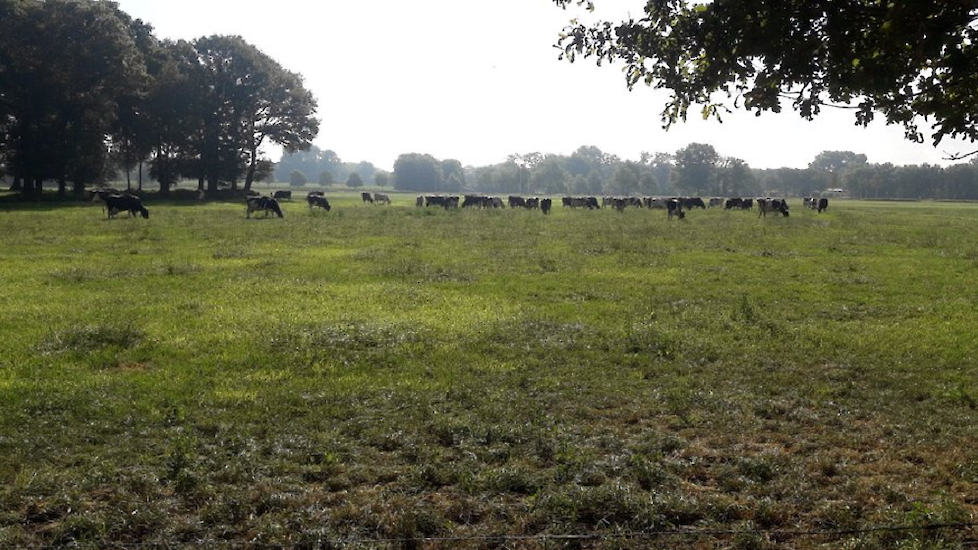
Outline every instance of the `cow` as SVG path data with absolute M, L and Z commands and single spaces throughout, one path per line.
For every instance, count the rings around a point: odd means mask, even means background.
M 272 197 L 277 200 L 285 200 L 292 201 L 292 191 L 288 190 L 280 190 L 273 193 Z
M 247 212 L 246 217 L 250 218 L 253 211 L 264 211 L 267 218 L 269 212 L 273 212 L 280 218 L 284 217 L 283 213 L 276 199 L 268 197 L 259 196 L 257 197 L 251 197 L 247 198 Z
M 666 206 L 668 213 L 668 218 L 671 219 L 675 216 L 682 221 L 685 217 L 685 213 L 683 209 L 683 200 L 674 198 L 666 200 Z
M 464 197 L 462 204 L 462 208 L 474 207 L 487 208 L 491 205 L 491 200 L 488 196 L 467 194 Z
M 391 204 L 391 200 L 387 194 L 378 193 L 374 193 L 373 198 L 373 203 L 387 204 Z
M 545 198 L 540 200 L 540 208 L 542 212 L 546 215 L 550 213 L 552 206 L 552 198 Z
M 823 198 L 818 199 L 817 205 L 817 209 L 818 213 L 822 213 L 823 211 L 827 210 L 828 204 L 828 199 L 823 197 Z
M 562 200 L 564 207 L 576 208 L 581 207 L 589 209 L 597 209 L 601 207 L 596 197 L 590 196 L 592 197 L 564 197 Z
M 539 209 L 539 201 L 540 201 L 539 197 L 531 197 L 526 199 L 526 209 Z
M 321 208 L 327 211 L 331 211 L 331 206 L 325 195 L 322 191 L 314 191 L 307 194 L 307 201 L 310 209 L 317 207 Z
M 728 199 L 725 203 L 725 209 L 730 210 L 736 208 L 736 209 L 751 210 L 753 207 L 753 199 L 746 199 L 737 197 Z
M 709 199 L 708 206 L 710 208 L 720 207 L 724 205 L 724 199 L 719 197 L 713 197 Z
M 508 204 L 510 208 L 526 207 L 526 201 L 523 197 L 512 195 L 508 196 Z
M 653 197 L 645 200 L 647 209 L 668 209 L 670 201 L 677 201 L 680 199 L 674 199 L 658 197 Z
M 789 210 L 787 201 L 783 199 L 771 198 L 759 198 L 757 201 L 759 209 L 759 217 L 763 216 L 766 217 L 767 212 L 780 212 L 785 217 L 789 217 Z
M 424 196 L 420 195 L 416 198 L 416 207 L 421 207 L 425 206 L 425 200 Z
M 446 209 L 455 208 L 459 207 L 459 196 L 430 195 L 425 197 L 425 206 L 441 206 Z
M 149 211 L 143 206 L 139 197 L 133 195 L 123 194 L 99 194 L 99 196 L 105 203 L 108 218 L 114 218 L 120 211 L 126 211 L 129 217 L 140 215 L 147 220 L 149 216 Z
M 364 204 L 369 203 L 373 204 L 374 200 L 370 193 L 366 192 L 361 192 L 361 197 Z

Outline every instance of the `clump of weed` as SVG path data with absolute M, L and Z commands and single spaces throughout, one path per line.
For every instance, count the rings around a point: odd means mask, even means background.
M 110 348 L 125 349 L 133 349 L 145 339 L 145 333 L 131 325 L 98 324 L 76 328 L 72 328 L 53 333 L 38 345 L 40 351 L 44 353 L 85 352 L 99 351 Z

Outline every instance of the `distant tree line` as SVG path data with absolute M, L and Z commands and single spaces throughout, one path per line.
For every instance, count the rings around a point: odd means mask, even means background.
M 805 168 L 753 169 L 742 159 L 722 156 L 709 144 L 693 143 L 674 152 L 642 153 L 638 161 L 623 160 L 594 146 L 582 146 L 570 155 L 532 153 L 511 155 L 505 162 L 481 167 L 464 166 L 456 159 L 440 160 L 428 154 L 400 154 L 390 175 L 368 163 L 342 163 L 334 152 L 313 147 L 307 152 L 283 155 L 276 174 L 281 181 L 288 181 L 287 171 L 320 172 L 319 184 L 330 185 L 355 176 L 365 182 L 409 192 L 454 193 L 476 192 L 493 194 L 588 195 L 781 196 L 792 197 L 844 193 L 854 198 L 978 200 L 978 160 L 945 168 L 931 165 L 901 166 L 868 163 L 865 155 L 847 151 L 823 151 Z
M 151 26 L 120 11 L 116 3 L 93 0 L 0 0 L 0 165 L 15 187 L 26 193 L 39 193 L 43 181 L 56 181 L 61 195 L 70 187 L 79 194 L 87 184 L 103 182 L 107 175 L 124 171 L 129 185 L 134 168 L 141 179 L 144 164 L 164 194 L 181 179 L 196 179 L 200 188 L 214 191 L 223 186 L 250 188 L 253 182 L 271 174 L 273 163 L 262 155 L 262 145 L 273 143 L 290 152 L 306 149 L 318 132 L 315 97 L 303 87 L 303 80 L 238 36 L 209 36 L 190 41 L 157 40 Z
M 367 161 L 352 163 L 342 161 L 335 151 L 324 150 L 312 145 L 308 150 L 291 153 L 285 152 L 276 166 L 274 174 L 276 181 L 288 182 L 293 186 L 312 184 L 322 187 L 328 187 L 337 184 L 345 184 L 354 188 L 366 185 L 377 185 L 381 187 L 389 185 L 389 174 L 376 168 L 373 164 Z

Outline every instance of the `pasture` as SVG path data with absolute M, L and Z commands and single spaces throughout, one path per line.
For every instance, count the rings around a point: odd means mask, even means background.
M 150 219 L 106 219 L 99 206 L 0 205 L 0 275 L 0 547 L 161 548 L 191 547 L 310 548 L 972 548 L 978 540 L 978 204 L 833 202 L 825 214 L 803 209 L 796 198 L 789 218 L 716 210 L 693 210 L 681 221 L 650 210 L 573 210 L 556 205 L 551 216 L 529 211 L 415 208 L 414 196 L 394 195 L 392 205 L 363 205 L 358 195 L 329 195 L 333 211 L 310 211 L 303 200 L 283 204 L 284 218 L 246 219 L 245 203 L 170 204 L 145 198 Z

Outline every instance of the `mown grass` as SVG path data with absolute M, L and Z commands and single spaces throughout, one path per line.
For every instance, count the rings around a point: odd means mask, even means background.
M 97 206 L 8 208 L 0 213 L 5 243 L 0 285 L 0 546 L 234 546 L 488 548 L 496 547 L 961 548 L 974 543 L 975 528 L 922 528 L 973 522 L 978 500 L 976 444 L 978 321 L 974 280 L 978 272 L 978 205 L 838 202 L 822 215 L 796 207 L 787 220 L 740 212 L 694 211 L 682 223 L 648 211 L 460 211 L 415 209 L 412 197 L 397 197 L 392 207 L 364 206 L 350 195 L 332 197 L 332 212 L 311 212 L 300 202 L 285 205 L 285 219 L 246 220 L 242 204 L 187 205 L 148 202 L 150 220 L 105 220 Z

